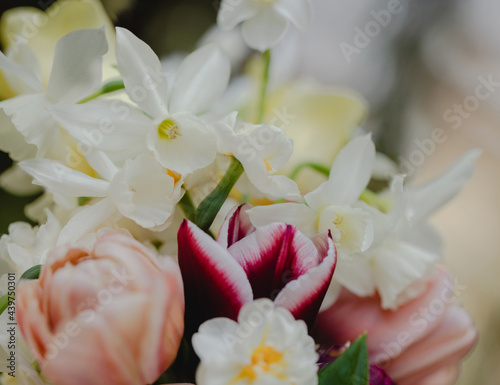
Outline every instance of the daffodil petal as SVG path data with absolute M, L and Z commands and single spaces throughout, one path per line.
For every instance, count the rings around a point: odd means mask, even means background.
M 37 75 L 30 71 L 31 70 L 9 59 L 0 51 L 0 71 L 1 69 L 7 78 L 6 80 L 9 85 L 13 84 L 17 84 L 15 91 L 19 93 L 37 93 L 44 92 L 43 85 Z M 12 77 L 16 79 L 9 79 Z
M 176 186 L 174 180 L 153 158 L 150 154 L 146 154 L 133 159 L 126 160 L 124 167 L 115 174 L 111 182 L 109 190 L 109 195 L 121 214 L 145 228 L 152 228 L 163 225 L 168 220 L 181 196 L 180 185 Z
M 101 85 L 102 77 L 102 56 L 107 52 L 108 48 L 104 28 L 98 29 L 90 29 L 74 31 L 63 37 L 56 45 L 54 60 L 47 90 L 47 95 L 54 101 L 76 102 L 92 93 Z
M 5 150 L 9 152 L 13 158 L 17 161 L 36 156 L 46 156 L 48 151 L 52 148 L 56 153 L 62 150 L 61 137 L 57 126 L 46 110 L 49 104 L 47 99 L 44 94 L 30 94 L 26 95 L 21 95 L 11 99 L 6 100 L 0 103 L 0 135 L 5 137 L 9 142 L 1 141 L 0 149 L 5 142 Z M 33 156 L 33 145 L 37 147 Z M 20 133 L 23 138 L 21 140 Z
M 402 302 L 400 297 L 404 294 L 405 290 L 409 289 L 412 284 L 431 272 L 440 256 L 423 249 L 396 239 L 389 238 L 386 242 L 375 255 L 372 262 L 373 270 L 373 275 L 377 290 L 381 297 L 381 305 L 383 309 L 390 309 L 395 310 Z M 417 292 L 409 297 L 405 296 L 404 301 L 409 300 L 421 293 Z M 421 287 L 424 289 L 425 285 Z
M 65 103 L 59 103 L 51 107 L 50 111 L 53 117 L 61 126 L 65 128 L 84 150 L 84 155 L 92 149 L 104 151 L 117 163 L 123 163 L 126 159 L 131 158 L 146 150 L 146 143 L 145 136 L 152 123 L 150 119 L 134 106 L 119 100 L 100 100 L 82 104 L 73 105 Z
M 311 17 L 311 8 L 310 3 L 306 0 L 277 0 L 273 5 L 275 9 L 288 19 L 297 27 L 301 29 L 306 29 L 309 25 Z
M 116 51 L 119 69 L 124 81 L 127 94 L 131 100 L 138 104 L 144 111 L 154 118 L 161 117 L 168 114 L 167 105 L 167 100 L 168 86 L 167 79 L 163 71 L 159 58 L 147 44 L 138 38 L 131 32 L 123 28 L 116 28 L 117 42 Z
M 29 159 L 19 163 L 19 167 L 33 177 L 37 184 L 45 187 L 52 192 L 71 197 L 103 197 L 107 195 L 107 191 L 109 186 L 108 182 L 94 178 L 65 166 L 58 162 L 47 159 Z
M 62 229 L 57 241 L 57 245 L 61 245 L 72 242 L 75 242 L 93 230 L 99 225 L 116 213 L 116 208 L 109 198 L 105 198 L 94 204 L 85 206 L 75 214 L 72 217 Z
M 306 236 L 313 236 L 318 233 L 316 225 L 317 215 L 315 211 L 303 204 L 293 203 L 281 203 L 271 205 L 255 207 L 247 211 L 248 214 L 251 221 L 254 226 L 263 226 L 275 222 L 281 222 L 297 226 Z
M 224 52 L 213 43 L 209 43 L 195 51 L 185 58 L 177 72 L 169 100 L 169 108 L 171 113 L 182 112 L 190 112 L 195 114 L 203 112 L 223 93 L 226 88 L 229 81 L 230 73 L 230 62 Z
M 357 201 L 359 197 L 370 181 L 375 160 L 375 147 L 370 133 L 361 137 L 355 138 L 344 147 L 337 156 L 331 169 L 329 179 L 336 183 L 337 187 L 330 199 L 336 205 L 351 204 Z
M 251 47 L 262 52 L 270 48 L 280 41 L 286 32 L 289 23 L 287 19 L 278 12 L 273 7 L 269 6 L 261 9 L 255 17 L 245 20 L 242 25 L 242 31 L 245 42 Z
M 161 138 L 158 133 L 158 127 L 152 126 L 147 135 L 147 147 L 154 153 L 155 157 L 161 165 L 182 175 L 186 176 L 195 171 L 209 165 L 215 160 L 217 152 L 217 145 L 214 133 L 204 120 L 192 114 L 179 113 L 171 116 L 172 121 L 178 125 L 179 129 L 178 136 L 174 139 Z
M 432 181 L 424 185 L 408 191 L 409 195 L 409 207 L 408 214 L 409 218 L 412 223 L 417 223 L 429 216 L 459 193 L 463 186 L 471 177 L 475 169 L 477 159 L 481 154 L 482 150 L 478 149 L 472 149 L 464 154 L 444 173 Z
M 364 297 L 374 295 L 376 288 L 372 273 L 372 267 L 369 259 L 361 255 L 350 256 L 346 253 L 338 249 L 338 259 L 334 279 L 350 291 L 358 296 Z
M 239 1 L 223 0 L 220 6 L 220 9 L 217 16 L 217 23 L 220 28 L 224 30 L 229 30 L 234 28 L 238 24 L 243 21 L 248 19 L 256 15 L 258 8 L 254 2 L 245 0 Z
M 20 41 L 24 41 L 33 50 L 41 65 L 43 84 L 48 85 L 56 44 L 61 38 L 71 32 L 79 29 L 98 28 L 105 26 L 110 45 L 110 50 L 104 57 L 105 64 L 104 71 L 106 79 L 118 76 L 118 71 L 111 67 L 117 63 L 114 52 L 114 27 L 100 0 L 87 0 L 83 1 L 56 1 L 44 11 L 33 7 L 19 7 L 10 9 L 3 13 L 0 23 L 0 36 L 3 47 L 9 48 Z

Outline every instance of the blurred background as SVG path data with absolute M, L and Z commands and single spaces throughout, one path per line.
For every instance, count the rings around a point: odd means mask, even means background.
M 312 0 L 315 8 L 315 20 L 310 29 L 295 40 L 295 50 L 287 50 L 288 72 L 313 78 L 322 83 L 352 88 L 366 98 L 371 106 L 369 116 L 363 127 L 374 132 L 378 149 L 400 163 L 403 169 L 415 183 L 431 179 L 446 169 L 465 150 L 476 147 L 484 149 L 475 174 L 459 196 L 431 219 L 444 239 L 445 262 L 466 288 L 462 294 L 463 304 L 472 314 L 480 333 L 478 346 L 465 363 L 460 384 L 498 385 L 500 376 L 500 239 L 500 54 L 500 2 L 496 0 L 450 0 L 432 1 L 359 0 L 354 2 L 338 0 Z M 116 25 L 128 28 L 150 45 L 160 57 L 176 52 L 194 50 L 199 39 L 215 22 L 219 0 L 102 0 Z M 34 198 L 18 198 L 0 190 L 0 234 L 6 232 L 9 222 L 24 219 L 23 206 Z M 46 7 L 51 1 L 2 1 L 0 13 L 14 6 Z M 8 156 L 1 154 L 0 172 L 11 166 Z

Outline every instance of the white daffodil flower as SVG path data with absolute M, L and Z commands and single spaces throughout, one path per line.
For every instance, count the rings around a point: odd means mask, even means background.
M 51 212 L 47 210 L 47 222 L 40 226 L 33 227 L 29 224 L 25 222 L 15 222 L 10 224 L 8 230 L 8 234 L 4 234 L 0 239 L 0 266 L 5 267 L 1 270 L 15 273 L 18 278 L 27 270 L 36 265 L 45 263 L 46 256 L 50 249 L 54 247 L 62 227 L 59 222 Z M 2 284 L 0 291 L 0 297 L 3 293 L 3 289 L 7 289 L 7 278 L 5 274 L 0 277 Z
M 207 45 L 195 51 L 184 59 L 175 75 L 168 76 L 164 73 L 159 59 L 149 46 L 126 29 L 117 28 L 117 60 L 128 97 L 139 106 L 144 113 L 132 106 L 118 101 L 95 101 L 86 105 L 72 106 L 61 104 L 53 109 L 54 117 L 81 143 L 88 144 L 94 149 L 103 151 L 114 160 L 117 152 L 134 156 L 145 151 L 150 151 L 162 166 L 185 176 L 212 163 L 217 153 L 216 137 L 208 122 L 197 115 L 207 110 L 217 97 L 224 92 L 228 82 L 230 73 L 230 63 L 221 50 L 214 45 Z M 99 139 L 92 141 L 88 139 L 95 133 L 99 134 Z M 107 127 L 102 129 L 104 121 Z
M 14 50 L 9 53 L 9 58 L 0 52 L 0 68 L 3 72 L 10 87 L 19 96 L 0 102 L 0 149 L 9 153 L 12 159 L 18 161 L 30 158 L 41 157 L 64 160 L 66 150 L 64 133 L 48 112 L 49 107 L 58 102 L 75 103 L 92 93 L 100 87 L 102 74 L 102 56 L 108 51 L 104 28 L 74 31 L 63 37 L 57 44 L 49 82 L 46 89 L 42 83 L 40 66 L 35 55 L 27 45 L 20 43 L 14 46 Z
M 282 168 L 290 157 L 293 151 L 293 141 L 287 138 L 280 128 L 270 125 L 256 125 L 236 121 L 237 113 L 233 113 L 214 125 L 217 135 L 218 151 L 223 154 L 232 155 L 240 161 L 251 184 L 260 192 L 274 199 L 284 198 L 288 200 L 299 200 L 301 196 L 296 183 L 292 180 L 282 175 L 277 175 L 278 170 Z
M 86 206 L 75 214 L 69 221 L 62 230 L 57 243 L 62 244 L 72 240 L 78 239 L 90 232 L 100 224 L 118 212 L 124 217 L 131 219 L 141 227 L 157 231 L 165 229 L 168 225 L 168 221 L 182 195 L 180 187 L 182 183 L 178 176 L 160 166 L 150 154 L 144 154 L 132 159 L 127 160 L 122 168 L 118 169 L 104 153 L 96 152 L 89 161 L 94 169 L 102 176 L 104 180 L 91 177 L 83 173 L 71 169 L 55 161 L 44 159 L 33 159 L 20 162 L 20 167 L 34 178 L 34 183 L 44 186 L 48 191 L 70 197 L 87 197 L 104 198 L 96 203 Z
M 454 197 L 472 175 L 475 168 L 475 163 L 481 151 L 474 149 L 464 154 L 444 173 L 431 182 L 418 187 L 403 188 L 403 176 L 399 175 L 394 178 L 391 187 L 391 193 L 388 198 L 392 203 L 392 208 L 387 214 L 367 205 L 363 207 L 372 215 L 375 231 L 373 244 L 364 254 L 367 258 L 355 258 L 338 265 L 336 273 L 348 279 L 353 283 L 348 288 L 358 296 L 372 296 L 376 291 L 380 295 L 382 308 L 394 310 L 405 303 L 421 294 L 428 278 L 432 277 L 436 263 L 440 258 L 439 235 L 424 221 L 435 211 Z
M 245 42 L 252 48 L 260 51 L 264 51 L 274 46 L 283 38 L 291 22 L 300 29 L 306 29 L 310 23 L 311 13 L 311 9 L 309 0 L 223 0 L 221 4 L 217 19 L 218 26 L 224 30 L 230 30 L 240 23 L 242 23 L 242 31 Z
M 370 135 L 366 135 L 353 140 L 340 151 L 331 169 L 329 180 L 320 185 L 317 189 L 305 195 L 306 205 L 294 203 L 285 203 L 266 206 L 256 207 L 248 211 L 252 222 L 256 226 L 261 226 L 273 222 L 280 221 L 297 226 L 306 235 L 311 236 L 327 230 L 331 231 L 339 256 L 339 266 L 343 260 L 368 249 L 373 239 L 373 228 L 370 214 L 358 204 L 358 199 L 370 180 L 375 154 L 375 148 Z M 335 276 L 342 284 L 349 285 L 350 283 L 337 272 Z
M 308 334 L 305 322 L 295 320 L 289 311 L 283 308 L 276 308 L 270 299 L 260 299 L 243 306 L 236 322 L 227 318 L 214 318 L 202 324 L 192 340 L 193 346 L 201 361 L 196 374 L 196 384 L 201 385 L 247 385 L 251 384 L 268 385 L 316 385 L 318 382 L 316 362 L 318 358 L 314 341 Z

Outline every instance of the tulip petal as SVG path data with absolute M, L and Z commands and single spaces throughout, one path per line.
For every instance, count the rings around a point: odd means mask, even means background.
M 245 303 L 252 301 L 253 297 L 252 289 L 243 269 L 226 250 L 208 235 L 189 221 L 185 220 L 178 231 L 179 263 L 183 277 L 186 300 L 186 329 L 188 334 L 192 334 L 202 322 L 215 317 L 225 317 L 236 320 L 240 309 Z
M 293 226 L 280 223 L 275 223 L 258 228 L 255 232 L 229 247 L 228 251 L 244 269 L 247 275 L 254 292 L 254 298 L 274 298 L 286 284 L 304 274 L 320 262 L 317 249 L 312 241 L 301 233 Z
M 217 240 L 223 247 L 228 248 L 238 241 L 249 235 L 251 233 L 255 231 L 255 227 L 253 226 L 247 213 L 252 207 L 249 203 L 233 208 L 227 216 L 219 232 Z
M 167 79 L 163 71 L 160 60 L 157 56 L 147 44 L 138 38 L 131 32 L 123 28 L 116 28 L 117 36 L 117 44 L 116 51 L 119 68 L 123 78 L 127 94 L 131 100 L 138 104 L 144 111 L 154 118 L 160 118 L 168 114 L 167 105 L 168 84 Z
M 230 71 L 230 62 L 221 49 L 214 44 L 208 44 L 195 51 L 185 58 L 177 72 L 169 100 L 169 108 L 171 113 L 182 112 L 191 112 L 196 114 L 205 111 L 225 90 L 229 81 Z
M 391 365 L 387 370 L 390 375 L 397 383 L 401 385 L 422 383 L 429 384 L 432 382 L 416 381 L 417 378 L 421 380 L 426 377 L 433 377 L 431 376 L 445 367 L 458 365 L 459 360 L 463 358 L 471 349 L 474 345 L 477 339 L 477 332 L 474 327 L 470 315 L 463 309 L 457 305 L 452 305 L 447 311 L 442 321 L 437 328 L 436 328 L 423 339 L 412 345 L 401 354 Z
M 275 305 L 283 307 L 287 309 L 293 314 L 295 318 L 304 320 L 310 329 L 311 329 L 330 284 L 336 265 L 336 250 L 331 236 L 324 233 L 317 236 L 314 240 L 318 248 L 318 252 L 321 262 L 317 266 L 312 268 L 296 280 L 288 283 L 279 294 L 275 300 Z
M 444 312 L 434 313 L 427 317 L 421 311 L 428 311 L 430 303 L 438 301 L 445 306 L 444 300 L 448 301 L 453 300 L 454 293 L 453 282 L 446 272 L 438 268 L 438 273 L 434 279 L 426 284 L 426 291 L 418 298 L 402 306 L 396 312 L 382 309 L 380 305 L 380 298 L 376 296 L 361 298 L 344 289 L 335 303 L 328 309 L 319 314 L 313 335 L 317 342 L 330 345 L 342 344 L 347 341 L 356 339 L 360 334 L 368 332 L 368 346 L 371 362 L 385 367 L 388 362 L 400 355 L 405 348 L 409 348 L 409 344 L 425 341 L 427 335 L 438 326 L 444 316 Z M 349 322 L 346 321 L 346 314 L 349 314 Z M 400 344 L 401 338 L 404 338 L 404 344 Z M 338 270 L 342 261 L 339 260 Z M 392 378 L 392 373 L 388 373 Z
M 102 57 L 108 50 L 104 27 L 97 29 L 82 29 L 71 32 L 60 40 L 56 46 L 54 60 L 47 90 L 47 94 L 52 100 L 70 102 L 68 103 L 76 102 L 92 93 L 100 86 L 102 79 Z

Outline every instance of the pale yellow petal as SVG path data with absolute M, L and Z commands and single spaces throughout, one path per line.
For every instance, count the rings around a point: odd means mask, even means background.
M 266 113 L 265 121 L 283 129 L 286 135 L 294 140 L 294 151 L 285 169 L 281 170 L 281 173 L 289 174 L 296 166 L 304 162 L 314 162 L 322 164 L 329 168 L 341 148 L 351 139 L 354 132 L 364 118 L 367 112 L 367 102 L 355 92 L 350 90 L 308 83 L 299 83 L 295 82 L 276 91 L 270 95 Z M 310 191 L 326 179 L 311 169 L 304 169 L 297 178 L 298 185 L 303 193 Z
M 118 76 L 118 71 L 112 67 L 116 64 L 114 49 L 115 39 L 114 26 L 99 0 L 71 0 L 69 1 L 60 1 L 55 3 L 45 11 L 29 7 L 22 7 L 14 8 L 5 12 L 0 20 L 0 40 L 5 48 L 14 43 L 18 39 L 24 40 L 35 53 L 41 63 L 43 83 L 47 86 L 56 44 L 60 38 L 72 31 L 83 28 L 99 28 L 104 25 L 111 50 L 104 56 L 104 69 L 103 76 L 105 80 Z

